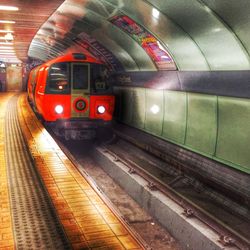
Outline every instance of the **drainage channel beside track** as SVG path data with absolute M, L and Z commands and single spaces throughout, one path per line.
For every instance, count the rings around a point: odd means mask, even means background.
M 181 241 L 184 248 L 190 249 L 249 249 L 250 243 L 249 239 L 250 223 L 250 212 L 248 208 L 240 205 L 197 180 L 192 177 L 186 175 L 180 170 L 176 169 L 137 148 L 137 147 L 119 137 L 116 141 L 112 144 L 96 148 L 95 154 L 106 170 L 136 200 L 170 230 L 174 237 Z M 169 209 L 164 208 L 163 202 L 158 198 L 163 195 L 176 204 L 178 208 Z M 180 211 L 180 216 L 181 220 L 176 218 L 176 213 L 175 209 Z M 195 230 L 194 221 L 199 221 Z M 202 235 L 202 231 L 211 233 Z M 203 224 L 198 234 L 200 224 Z M 178 228 L 178 225 L 184 229 Z M 168 220 L 172 220 L 170 224 Z

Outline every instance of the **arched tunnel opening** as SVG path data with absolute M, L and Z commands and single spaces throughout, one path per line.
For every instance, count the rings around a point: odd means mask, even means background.
M 248 30 L 250 23 L 250 2 L 246 0 L 239 1 L 187 0 L 79 0 L 32 1 L 2 0 L 0 6 L 0 106 L 1 166 L 0 173 L 4 184 L 0 191 L 4 204 L 0 216 L 8 215 L 7 223 L 3 230 L 7 230 L 11 241 L 0 237 L 0 247 L 28 248 L 27 238 L 32 237 L 31 246 L 38 250 L 39 244 L 51 248 L 96 249 L 103 247 L 109 249 L 222 249 L 233 247 L 237 249 L 249 249 L 250 211 L 250 186 L 249 182 L 250 164 L 250 101 L 249 79 L 250 75 L 250 39 Z M 49 219 L 56 222 L 55 229 L 57 236 L 42 243 L 38 239 L 43 233 L 24 234 L 25 227 L 20 228 L 21 220 L 16 219 L 18 215 L 27 213 L 29 205 L 19 211 L 15 204 L 20 194 L 27 193 L 26 181 L 32 188 L 39 181 L 38 190 L 44 190 L 43 201 L 48 199 L 48 215 L 41 215 L 43 223 Z M 39 177 L 33 183 L 29 182 L 30 176 L 18 183 L 28 173 Z M 23 199 L 31 199 L 39 194 L 27 194 Z M 98 216 L 102 222 L 93 223 Z M 125 194 L 117 191 L 119 186 Z

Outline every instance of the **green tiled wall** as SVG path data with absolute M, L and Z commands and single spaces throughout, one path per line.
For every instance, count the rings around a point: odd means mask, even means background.
M 163 118 L 164 109 L 163 108 L 163 92 L 159 90 L 156 90 L 146 89 L 146 112 L 145 129 L 153 134 L 161 136 L 160 135 L 162 134 Z M 158 107 L 159 111 L 158 113 L 153 113 L 151 110 L 154 105 L 156 106 L 154 107 Z
M 218 140 L 217 145 L 216 156 L 221 159 L 226 160 L 239 165 L 245 168 L 249 173 L 250 165 L 250 100 L 235 98 L 230 99 L 225 97 L 218 97 L 219 116 L 218 121 Z
M 185 144 L 186 146 L 195 150 L 200 151 L 204 153 L 209 155 L 213 155 L 215 150 L 216 137 L 217 131 L 217 97 L 215 96 L 204 95 L 188 93 L 188 103 L 187 122 L 186 139 Z
M 135 88 L 133 94 L 133 109 L 134 111 L 132 115 L 132 122 L 135 127 L 139 128 L 144 129 L 145 125 L 145 113 L 146 115 L 145 108 L 146 110 L 145 104 L 146 104 L 145 100 L 146 96 L 145 97 L 146 90 L 143 88 Z
M 164 112 L 163 131 L 162 136 L 174 142 L 175 142 L 183 144 L 185 140 L 186 124 L 186 120 L 187 98 L 187 94 L 183 92 L 176 92 L 164 91 Z
M 156 135 L 162 138 L 221 162 L 250 174 L 250 100 L 246 99 L 234 98 L 174 91 L 146 89 L 142 88 L 122 87 L 115 87 L 115 91 L 117 98 L 118 111 L 117 116 L 118 120 L 131 126 L 141 129 L 146 132 Z M 154 114 L 152 111 L 152 106 L 157 106 L 158 112 Z

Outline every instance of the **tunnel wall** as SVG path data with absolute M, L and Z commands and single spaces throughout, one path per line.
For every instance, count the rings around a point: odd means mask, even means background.
M 6 85 L 7 91 L 22 91 L 22 67 L 18 66 L 12 67 L 14 66 L 8 66 L 6 69 Z
M 185 91 L 167 90 L 158 90 L 150 88 L 141 87 L 115 86 L 114 89 L 117 99 L 116 107 L 117 105 L 116 115 L 118 120 L 124 123 L 171 142 L 218 161 L 222 162 L 230 166 L 246 173 L 250 173 L 250 156 L 249 152 L 250 144 L 250 128 L 249 124 L 250 118 L 250 100 L 245 98 L 231 97 L 198 93 L 193 93 Z M 150 109 L 156 104 L 159 108 L 159 112 L 155 114 Z

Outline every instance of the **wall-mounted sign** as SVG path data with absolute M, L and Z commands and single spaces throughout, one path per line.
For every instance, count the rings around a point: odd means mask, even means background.
M 123 71 L 123 68 L 121 64 L 113 54 L 112 52 L 111 52 L 107 49 L 95 39 L 88 35 L 87 33 L 83 32 L 81 33 L 80 33 L 74 41 L 75 41 L 77 45 L 79 45 L 88 51 L 89 51 L 89 53 L 97 58 L 107 64 L 110 68 L 111 69 L 115 71 Z
M 159 41 L 143 27 L 135 22 L 134 20 L 129 17 L 125 15 L 117 15 L 110 18 L 110 22 L 124 31 L 132 37 L 147 53 L 153 61 L 158 69 L 161 70 L 176 70 L 176 66 L 171 56 Z

